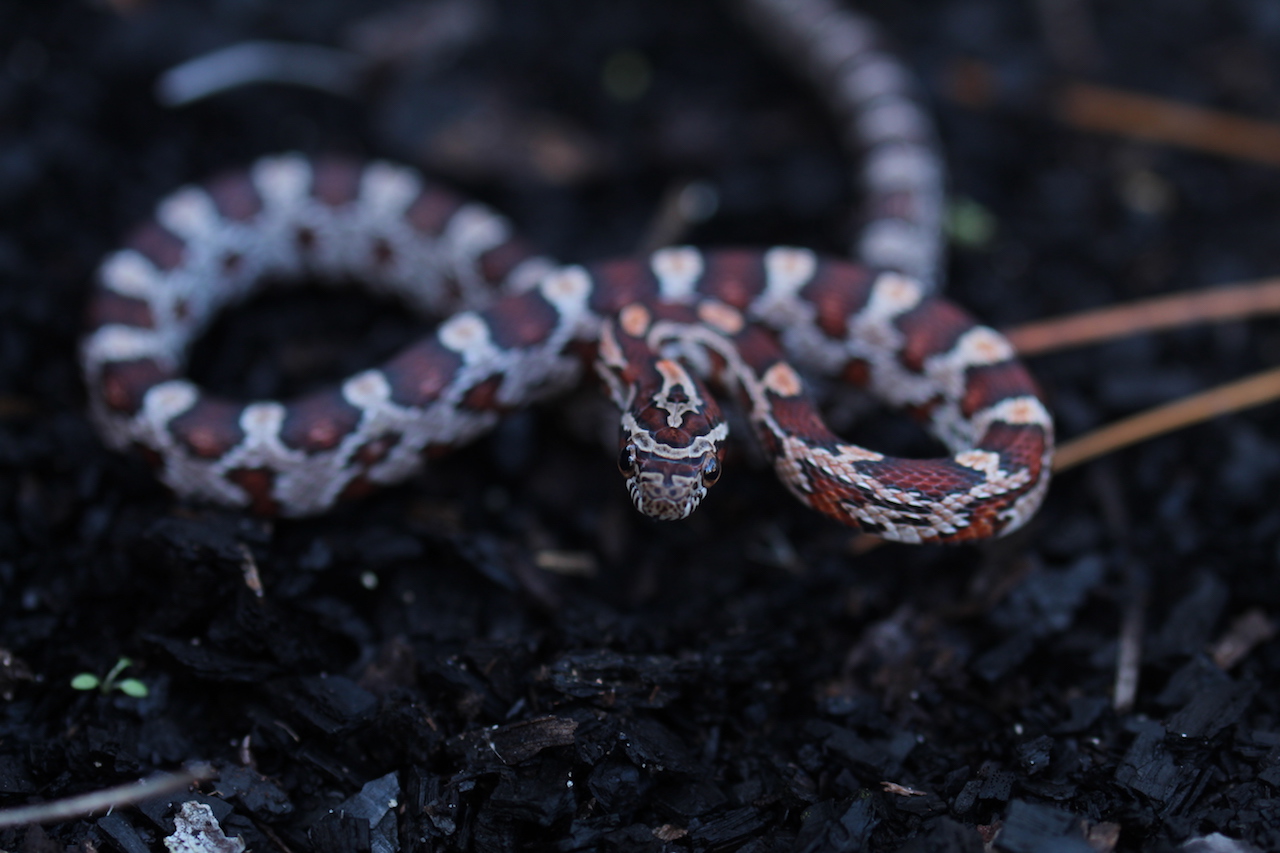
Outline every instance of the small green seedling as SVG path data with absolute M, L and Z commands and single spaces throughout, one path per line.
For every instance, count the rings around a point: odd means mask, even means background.
M 122 656 L 103 679 L 91 673 L 80 673 L 71 679 L 71 687 L 76 690 L 87 691 L 97 689 L 104 695 L 108 695 L 114 690 L 118 690 L 131 698 L 146 698 L 149 694 L 149 689 L 141 680 L 134 678 L 118 678 L 132 663 L 131 659 Z
M 977 251 L 989 249 L 996 236 L 998 225 L 997 219 L 989 210 L 974 199 L 963 197 L 959 197 L 952 201 L 947 209 L 945 225 L 946 233 L 953 243 L 962 248 Z

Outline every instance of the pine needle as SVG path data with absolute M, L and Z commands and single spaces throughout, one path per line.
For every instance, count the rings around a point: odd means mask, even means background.
M 1268 278 L 1255 281 L 1213 287 L 1191 292 L 1173 294 L 1041 321 L 1030 322 L 1003 331 L 1022 356 L 1030 356 L 1120 338 L 1139 333 L 1178 327 L 1204 322 L 1233 320 L 1280 312 L 1280 278 Z
M 1240 380 L 1154 408 L 1093 431 L 1058 446 L 1053 466 L 1055 472 L 1060 472 L 1117 450 L 1224 414 L 1236 412 L 1280 399 L 1280 368 L 1274 368 Z
M 1066 124 L 1080 130 L 1118 134 L 1125 137 L 1272 165 L 1280 165 L 1280 125 L 1273 123 L 1191 105 L 1177 101 L 1084 83 L 1070 83 L 1061 89 L 1056 110 L 1057 117 Z

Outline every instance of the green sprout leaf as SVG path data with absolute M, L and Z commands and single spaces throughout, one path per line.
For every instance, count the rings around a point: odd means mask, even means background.
M 86 691 L 95 689 L 99 687 L 101 682 L 97 676 L 90 673 L 80 673 L 71 679 L 71 687 L 76 690 Z
M 149 694 L 149 689 L 141 680 L 134 678 L 127 678 L 118 682 L 117 687 L 121 692 L 130 697 L 135 698 L 146 698 Z

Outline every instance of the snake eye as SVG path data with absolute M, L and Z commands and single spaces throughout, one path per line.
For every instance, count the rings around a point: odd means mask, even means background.
M 628 444 L 621 450 L 617 461 L 618 467 L 622 474 L 629 476 L 634 473 L 635 467 L 635 449 L 634 445 Z
M 703 482 L 706 486 L 714 485 L 720 478 L 722 470 L 719 460 L 715 457 L 711 457 L 704 462 L 701 470 Z

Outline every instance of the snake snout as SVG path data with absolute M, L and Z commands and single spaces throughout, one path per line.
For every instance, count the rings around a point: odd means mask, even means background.
M 655 520 L 674 521 L 688 517 L 700 503 L 707 490 L 698 478 L 671 474 L 664 475 L 659 472 L 645 472 L 630 483 L 633 502 L 639 512 Z
M 632 464 L 619 466 L 624 473 L 633 502 L 639 512 L 653 519 L 673 521 L 687 518 L 698 506 L 710 487 L 719 479 L 721 467 L 718 453 L 702 459 L 667 459 L 659 457 L 635 458 L 625 448 L 622 456 Z

